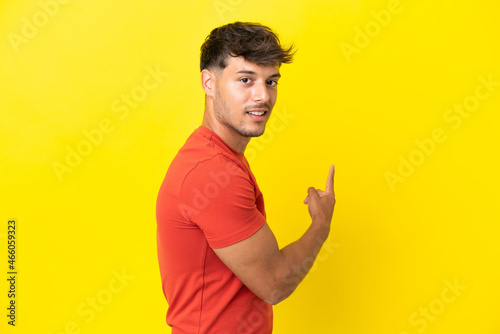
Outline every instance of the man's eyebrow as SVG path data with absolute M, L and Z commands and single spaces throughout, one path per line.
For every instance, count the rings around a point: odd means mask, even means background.
M 257 73 L 253 71 L 245 70 L 241 70 L 235 73 L 238 74 L 242 74 L 257 75 Z M 268 78 L 280 78 L 281 76 L 281 74 L 280 73 L 276 73 L 272 75 Z

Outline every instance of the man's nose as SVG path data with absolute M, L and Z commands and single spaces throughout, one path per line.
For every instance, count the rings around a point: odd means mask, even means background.
M 269 101 L 270 97 L 267 87 L 266 82 L 261 82 L 263 83 L 256 83 L 254 86 L 253 98 L 255 102 L 265 103 Z

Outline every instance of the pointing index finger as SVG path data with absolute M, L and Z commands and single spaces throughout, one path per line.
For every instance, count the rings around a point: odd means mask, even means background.
M 333 192 L 334 190 L 334 179 L 335 169 L 335 165 L 331 165 L 327 179 L 326 185 L 325 192 Z

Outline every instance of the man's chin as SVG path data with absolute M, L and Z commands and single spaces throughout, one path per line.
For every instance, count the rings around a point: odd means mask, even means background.
M 259 137 L 263 135 L 265 131 L 264 130 L 260 132 L 253 135 L 252 137 Z
M 264 128 L 262 129 L 261 129 L 250 131 L 247 133 L 246 137 L 259 137 L 263 135 L 265 131 L 265 128 Z
M 233 130 L 241 136 L 249 138 L 255 137 L 259 137 L 263 135 L 265 131 L 265 127 L 258 127 L 254 128 L 246 126 L 247 127 L 232 127 Z

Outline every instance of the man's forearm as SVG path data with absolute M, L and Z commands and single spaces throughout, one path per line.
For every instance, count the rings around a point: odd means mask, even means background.
M 275 298 L 274 302 L 277 303 L 288 297 L 296 288 L 311 269 L 318 254 L 323 244 L 326 240 L 329 234 L 329 226 L 322 226 L 313 222 L 305 233 L 296 241 L 279 250 L 283 256 L 286 267 L 280 275 L 277 284 Z

